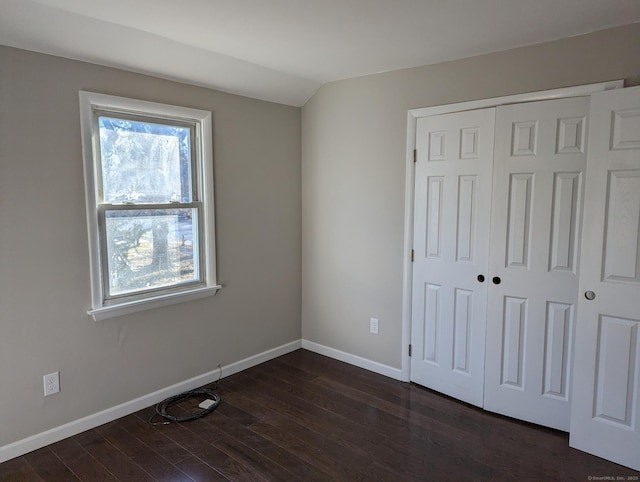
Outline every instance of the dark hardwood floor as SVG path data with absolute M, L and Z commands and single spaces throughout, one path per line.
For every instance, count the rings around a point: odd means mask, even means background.
M 17 458 L 0 465 L 0 481 L 130 481 L 305 480 L 373 481 L 428 480 L 517 480 L 548 481 L 587 480 L 608 477 L 612 480 L 638 480 L 637 472 L 569 448 L 567 434 L 515 421 L 491 414 L 419 387 L 397 381 L 303 350 L 299 350 L 222 380 L 216 391 L 223 398 L 220 406 L 208 416 L 187 423 L 152 426 L 147 422 L 154 412 L 152 407 Z M 191 400 L 174 409 L 187 411 L 196 401 Z

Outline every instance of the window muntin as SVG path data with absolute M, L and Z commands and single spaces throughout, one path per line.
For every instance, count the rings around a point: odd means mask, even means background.
M 215 281 L 215 248 L 211 127 L 211 112 L 86 92 L 80 92 L 81 118 L 91 268 L 92 306 L 88 313 L 98 320 L 211 295 L 221 288 Z

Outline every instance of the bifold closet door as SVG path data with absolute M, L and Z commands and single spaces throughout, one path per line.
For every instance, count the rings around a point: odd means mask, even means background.
M 413 266 L 411 379 L 417 383 L 475 405 L 482 406 L 483 396 L 486 301 L 490 216 L 495 108 L 421 118 L 417 123 L 414 223 L 414 262 Z
M 574 369 L 574 380 L 570 435 L 571 446 L 627 466 L 640 470 L 640 143 L 640 86 L 592 95 L 590 116 L 591 120 L 582 248 L 582 261 Z
M 581 208 L 586 161 L 586 139 L 588 127 L 589 97 L 583 97 L 504 106 L 497 109 L 492 210 L 486 346 L 484 409 L 564 431 L 569 430 L 572 341 L 576 319 Z

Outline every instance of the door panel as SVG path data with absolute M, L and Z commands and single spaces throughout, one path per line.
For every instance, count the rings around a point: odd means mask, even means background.
M 522 390 L 524 382 L 523 377 L 524 339 L 526 330 L 527 308 L 527 299 L 511 297 L 504 297 L 504 308 L 502 338 L 502 368 L 501 385 L 514 387 Z
M 470 340 L 473 317 L 473 291 L 456 288 L 454 298 L 454 325 L 453 370 L 465 374 L 469 374 L 469 360 Z
M 640 281 L 638 232 L 638 221 L 640 217 L 640 170 L 611 170 L 609 174 L 606 199 L 608 207 L 606 214 L 605 232 L 604 277 L 607 281 L 614 281 L 639 283 Z
M 496 134 L 491 228 L 490 278 L 500 277 L 500 284 L 491 283 L 488 290 L 485 391 L 484 407 L 488 410 L 565 431 L 569 429 L 569 385 L 571 373 L 571 351 L 577 301 L 579 236 L 583 182 L 586 159 L 585 139 L 587 130 L 588 98 L 572 98 L 498 107 L 496 117 Z
M 411 378 L 415 382 L 481 407 L 483 396 L 485 319 L 486 313 L 486 284 L 476 280 L 479 273 L 486 276 L 488 265 L 490 212 L 495 108 L 478 111 L 450 114 L 419 119 L 417 125 L 417 157 L 415 182 L 413 291 L 412 296 L 412 339 Z
M 574 305 L 565 303 L 547 302 L 547 308 L 545 324 L 544 382 L 542 394 L 549 397 L 556 397 L 564 401 L 568 401 L 569 388 L 568 386 L 570 361 L 569 357 L 572 322 L 574 318 Z
M 639 321 L 609 316 L 601 316 L 598 322 L 598 345 L 596 371 L 596 400 L 594 413 L 596 419 L 607 420 L 628 428 L 632 427 L 632 410 L 637 391 L 635 376 L 635 361 L 637 357 L 637 334 Z
M 507 229 L 507 261 L 506 266 L 512 268 L 516 267 L 529 268 L 529 248 L 531 233 L 531 216 L 534 173 L 515 173 L 510 175 Z
M 577 220 L 580 194 L 581 172 L 558 172 L 554 173 L 553 188 L 551 234 L 551 247 L 549 261 L 549 271 L 570 271 L 577 274 L 576 264 L 577 256 Z
M 585 200 L 585 224 L 583 233 L 576 342 L 570 442 L 571 446 L 627 466 L 640 471 L 640 338 L 638 334 L 640 320 L 640 86 L 626 89 L 594 94 L 591 102 L 587 190 L 588 196 Z
M 477 215 L 476 210 L 477 206 L 475 202 L 477 190 L 477 175 L 463 175 L 459 176 L 458 195 L 458 214 L 456 234 L 456 260 L 459 262 L 474 262 L 473 257 L 475 250 L 474 242 L 475 228 L 474 223 Z

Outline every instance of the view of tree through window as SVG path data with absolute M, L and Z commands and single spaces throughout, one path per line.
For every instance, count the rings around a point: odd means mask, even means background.
M 150 290 L 199 280 L 198 251 L 198 208 L 193 206 L 183 207 L 179 205 L 193 203 L 191 145 L 191 128 L 99 115 L 98 122 L 100 143 L 102 199 L 104 210 L 104 230 L 109 296 L 118 296 L 142 290 Z

